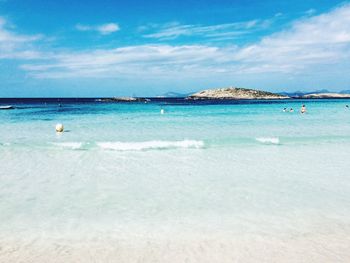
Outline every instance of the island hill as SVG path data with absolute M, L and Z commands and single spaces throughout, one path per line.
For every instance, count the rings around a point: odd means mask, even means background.
M 191 100 L 210 100 L 208 99 L 217 100 L 231 100 L 252 99 L 250 100 L 263 99 L 267 100 L 272 99 L 286 99 L 290 98 L 289 96 L 268 92 L 257 90 L 251 89 L 228 87 L 230 88 L 210 89 L 201 91 L 184 97 L 184 99 Z M 113 98 L 107 98 L 99 99 L 99 101 L 108 102 L 146 102 L 150 100 L 147 98 L 120 97 L 115 97 Z M 158 98 L 167 98 L 162 96 Z
M 189 100 L 272 100 L 295 99 L 350 99 L 350 93 L 338 93 L 324 92 L 301 94 L 275 93 L 252 89 L 232 87 L 227 88 L 209 89 L 205 90 L 185 96 L 161 96 L 156 98 L 128 97 L 120 97 L 106 98 L 98 99 L 98 101 L 107 102 L 147 102 L 154 99 L 171 98 L 181 98 Z
M 210 89 L 201 91 L 193 94 L 186 98 L 194 100 L 205 99 L 214 99 L 227 100 L 250 99 L 254 99 L 252 100 L 261 99 L 267 100 L 274 99 L 286 99 L 290 98 L 289 96 L 263 91 L 258 90 L 241 88 L 230 87 L 228 88 Z

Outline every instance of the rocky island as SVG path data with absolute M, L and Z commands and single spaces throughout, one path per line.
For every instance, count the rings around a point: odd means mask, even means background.
M 217 99 L 228 100 L 249 99 L 260 99 L 264 100 L 277 99 L 286 99 L 291 98 L 287 96 L 274 93 L 263 91 L 251 89 L 240 88 L 232 87 L 227 88 L 211 89 L 201 91 L 193 94 L 187 97 L 187 99 L 197 100 L 204 99 Z
M 346 99 L 350 98 L 350 94 L 334 93 L 315 93 L 311 94 L 307 94 L 300 97 L 297 98 L 306 99 Z
M 147 99 L 143 98 L 126 97 L 113 97 L 111 98 L 105 98 L 97 99 L 97 101 L 102 102 L 144 102 L 146 101 L 147 103 Z

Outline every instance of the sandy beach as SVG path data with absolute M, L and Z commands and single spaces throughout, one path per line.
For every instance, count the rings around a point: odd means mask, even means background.
M 163 262 L 187 262 L 192 263 L 201 262 L 205 263 L 220 262 L 224 263 L 235 262 L 246 262 L 251 263 L 264 262 L 284 262 L 288 263 L 303 262 L 348 262 L 350 258 L 350 247 L 349 228 L 344 232 L 331 232 L 317 235 L 309 234 L 290 236 L 260 236 L 246 235 L 236 236 L 218 235 L 218 233 L 192 235 L 175 233 L 159 236 L 153 236 L 149 232 L 147 238 L 141 235 L 130 238 L 106 238 L 102 236 L 91 239 L 74 239 L 46 238 L 38 240 L 12 240 L 0 241 L 1 248 L 0 253 L 0 262 L 27 263 L 44 263 L 48 262 L 59 263 L 90 263 L 123 262 L 127 263 L 142 262 L 148 263 Z

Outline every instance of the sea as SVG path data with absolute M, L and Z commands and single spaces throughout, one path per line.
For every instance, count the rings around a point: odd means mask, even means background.
M 0 106 L 12 105 L 14 109 L 0 111 L 0 262 L 350 262 L 350 108 L 350 100 L 342 99 L 296 100 L 202 100 L 196 101 L 179 98 L 151 98 L 145 102 L 105 102 L 92 98 L 80 99 L 53 98 L 49 99 L 0 99 Z M 59 123 L 64 124 L 64 132 L 56 134 L 55 127 Z M 308 113 L 300 114 L 300 108 L 304 103 Z

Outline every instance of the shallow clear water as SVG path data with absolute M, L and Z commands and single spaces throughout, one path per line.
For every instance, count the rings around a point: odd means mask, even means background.
M 77 102 L 64 104 L 60 107 L 54 103 L 16 104 L 17 109 L 0 112 L 0 236 L 2 241 L 15 237 L 39 240 L 49 237 L 69 238 L 86 236 L 90 237 L 134 235 L 138 237 L 163 233 L 223 233 L 233 238 L 248 235 L 259 237 L 298 237 L 306 235 L 320 235 L 327 241 L 327 234 L 338 235 L 350 232 L 350 110 L 344 106 L 350 102 L 346 100 L 316 100 L 306 102 L 308 113 L 303 115 L 298 112 L 303 101 L 287 101 L 278 103 L 230 104 L 207 105 L 150 103 L 144 104 L 81 103 Z M 64 123 L 65 133 L 55 134 L 55 123 Z M 282 112 L 283 107 L 293 107 L 295 112 Z M 338 239 L 340 244 L 349 246 L 348 240 Z M 161 107 L 165 110 L 165 114 L 160 114 Z

